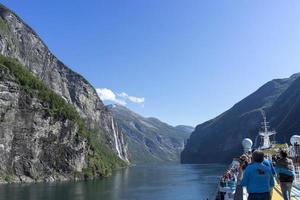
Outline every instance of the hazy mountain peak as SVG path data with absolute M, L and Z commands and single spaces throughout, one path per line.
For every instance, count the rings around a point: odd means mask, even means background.
M 175 128 L 179 130 L 183 131 L 187 133 L 191 133 L 196 129 L 194 127 L 185 125 L 177 125 Z

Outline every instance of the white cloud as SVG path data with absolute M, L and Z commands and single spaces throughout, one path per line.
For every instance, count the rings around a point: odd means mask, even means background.
M 117 94 L 117 95 L 124 98 L 124 99 L 128 100 L 133 103 L 140 104 L 142 105 L 143 103 L 144 105 L 145 99 L 146 98 L 142 97 L 131 96 L 124 92 L 123 92 L 119 94 Z
M 105 88 L 100 88 L 96 89 L 96 91 L 99 96 L 101 100 L 106 101 L 111 101 L 118 104 L 125 105 L 126 105 L 126 102 L 124 100 L 118 99 L 117 98 L 117 97 L 113 91 L 109 89 Z
M 129 102 L 136 104 L 142 105 L 143 106 L 145 102 L 145 98 L 143 97 L 141 97 L 131 96 L 124 92 L 120 93 L 121 94 L 115 93 L 110 89 L 106 88 L 98 88 L 96 90 L 101 100 L 106 101 L 111 101 L 118 104 L 125 105 Z

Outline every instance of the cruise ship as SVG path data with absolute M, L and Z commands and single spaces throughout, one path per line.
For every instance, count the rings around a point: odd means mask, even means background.
M 270 127 L 265 114 L 262 110 L 263 122 L 262 127 L 257 136 L 257 139 L 261 142 L 256 149 L 262 150 L 271 161 L 273 157 L 278 154 L 281 149 L 286 149 L 289 153 L 289 157 L 293 160 L 294 164 L 295 179 L 293 185 L 291 199 L 296 200 L 300 200 L 300 135 L 295 135 L 290 138 L 290 145 L 286 144 L 279 144 L 275 142 L 276 131 L 270 131 Z M 218 186 L 218 192 L 217 190 L 216 200 L 247 200 L 248 195 L 246 188 L 242 188 L 242 191 L 237 191 L 236 189 L 240 179 L 239 176 L 240 158 L 234 158 L 232 162 L 229 166 L 227 170 L 224 174 L 220 179 Z M 242 142 L 243 151 L 243 155 L 250 154 L 253 150 L 253 143 L 251 139 L 245 138 Z M 279 185 L 277 182 L 273 190 L 272 200 L 283 200 L 281 190 Z

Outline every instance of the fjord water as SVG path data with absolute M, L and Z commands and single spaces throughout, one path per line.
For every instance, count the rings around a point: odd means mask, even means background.
M 221 165 L 159 165 L 153 166 L 136 166 L 116 171 L 111 177 L 95 181 L 79 182 L 51 183 L 26 184 L 24 185 L 17 184 L 5 185 L 0 186 L 0 200 L 7 200 L 207 200 L 205 199 L 214 200 L 219 176 L 224 172 L 225 166 Z

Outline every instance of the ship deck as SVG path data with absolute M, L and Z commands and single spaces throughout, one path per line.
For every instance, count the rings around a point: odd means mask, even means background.
M 283 200 L 281 189 L 278 183 L 274 188 L 273 191 L 272 200 Z M 294 194 L 293 194 L 291 200 L 296 200 L 300 198 L 298 197 L 297 199 Z M 293 193 L 293 191 L 291 192 Z
M 282 196 L 282 194 L 281 189 L 279 184 L 276 184 L 276 185 L 273 190 L 272 200 L 284 200 Z M 295 187 L 292 188 L 292 193 L 291 197 L 292 196 L 291 200 L 300 200 L 300 190 Z M 247 200 L 247 196 L 248 196 L 246 189 L 247 188 L 244 188 L 243 195 L 243 200 Z

